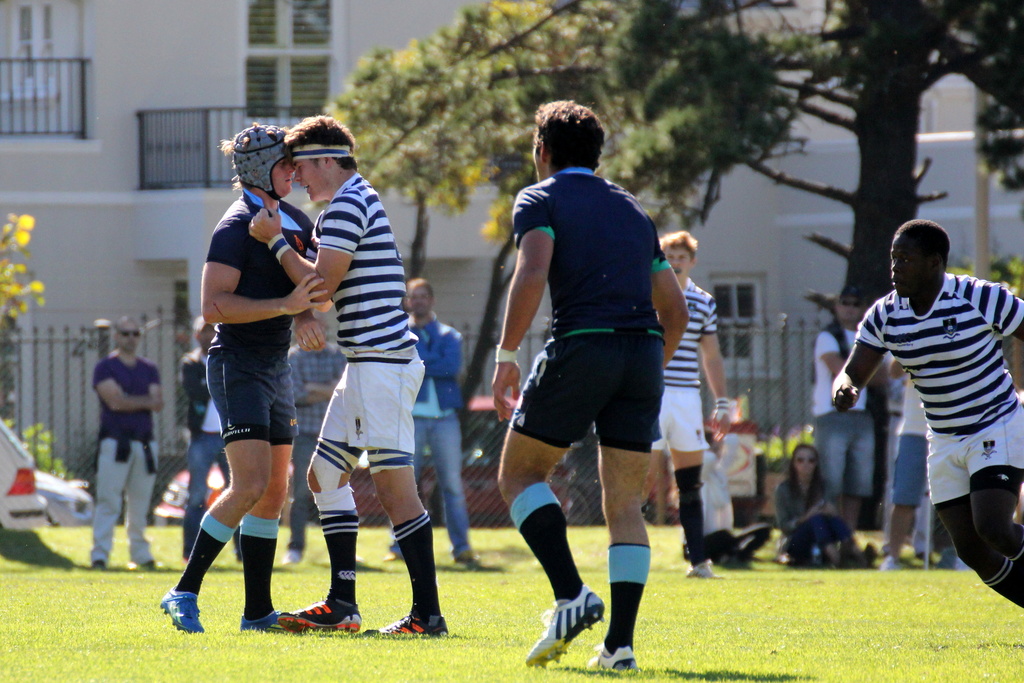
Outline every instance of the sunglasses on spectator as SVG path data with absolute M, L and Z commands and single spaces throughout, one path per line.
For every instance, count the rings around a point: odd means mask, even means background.
M 138 337 L 142 334 L 139 330 L 127 330 L 129 331 L 122 330 L 118 330 L 117 333 L 123 336 Z

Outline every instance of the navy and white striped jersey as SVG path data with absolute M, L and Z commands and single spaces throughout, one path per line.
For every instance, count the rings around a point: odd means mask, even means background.
M 692 280 L 688 280 L 684 291 L 689 313 L 689 321 L 679 346 L 664 371 L 664 382 L 667 387 L 700 388 L 700 378 L 698 356 L 698 348 L 704 336 L 717 333 L 717 311 L 715 301 L 711 294 L 696 286 Z
M 317 222 L 318 249 L 335 249 L 353 254 L 351 265 L 332 298 L 340 326 L 337 336 L 339 344 L 346 355 L 378 352 L 382 355 L 413 348 L 417 338 L 411 333 L 402 302 L 406 292 L 403 264 L 387 217 L 377 192 L 357 173 L 340 188 Z
M 856 342 L 879 352 L 889 351 L 908 373 L 924 404 L 928 425 L 936 434 L 967 435 L 979 432 L 1017 409 L 1019 401 L 1002 352 L 1002 338 L 1013 333 L 1024 319 L 1024 302 L 1001 285 L 972 277 L 947 274 L 944 285 L 931 310 L 920 317 L 915 314 L 908 300 L 893 292 L 879 300 L 869 309 L 860 326 Z

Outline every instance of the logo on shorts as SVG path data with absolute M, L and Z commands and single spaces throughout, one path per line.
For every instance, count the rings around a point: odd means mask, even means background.
M 956 318 L 947 318 L 943 320 L 943 326 L 945 333 L 944 337 L 951 340 L 956 338 L 958 335 Z
M 994 439 L 989 441 L 984 441 L 982 454 L 985 459 L 990 459 L 992 455 L 996 453 L 995 443 Z
M 298 422 L 297 418 L 291 418 L 290 421 L 290 426 L 297 426 Z
M 222 435 L 223 439 L 226 440 L 239 437 L 250 434 L 254 431 L 251 426 L 240 426 L 228 425 Z
M 361 424 L 361 419 L 359 418 L 355 418 L 355 428 L 357 437 L 361 437 L 363 432 L 362 433 Z
M 1004 474 L 998 474 L 996 477 L 1002 481 L 1009 481 L 1009 479 L 1008 475 Z

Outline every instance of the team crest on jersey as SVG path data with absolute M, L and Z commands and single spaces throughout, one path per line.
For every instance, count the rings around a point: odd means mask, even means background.
M 947 318 L 943 320 L 943 328 L 945 332 L 945 337 L 950 340 L 955 339 L 958 335 L 957 327 L 957 322 L 955 318 Z
M 995 443 L 994 439 L 989 441 L 984 441 L 982 455 L 986 460 L 990 459 L 996 452 Z

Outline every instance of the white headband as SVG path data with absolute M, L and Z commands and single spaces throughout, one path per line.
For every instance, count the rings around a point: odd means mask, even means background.
M 351 156 L 351 147 L 339 145 L 326 145 L 310 144 L 296 147 L 291 150 L 291 155 L 293 159 L 310 159 L 334 157 L 347 157 Z

